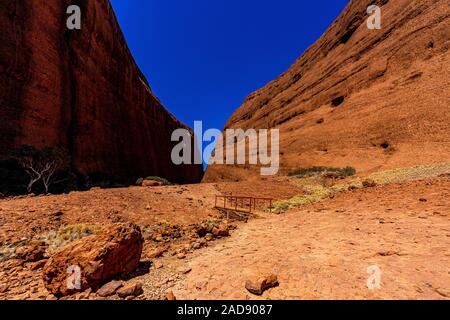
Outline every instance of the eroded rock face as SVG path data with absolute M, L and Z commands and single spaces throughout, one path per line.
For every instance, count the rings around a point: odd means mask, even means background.
M 450 161 L 450 117 L 448 95 L 449 78 L 448 74 L 450 37 L 448 1 L 442 0 L 352 0 L 343 12 L 318 41 L 314 44 L 281 76 L 260 90 L 250 95 L 229 120 L 225 128 L 280 128 L 281 175 L 300 168 L 322 165 L 340 167 L 353 166 L 360 172 Z M 259 169 L 252 166 L 230 166 L 210 165 L 207 170 L 204 181 L 245 180 L 252 176 L 259 176 Z M 381 7 L 382 21 L 382 30 L 368 30 L 366 9 L 372 3 Z
M 31 242 L 24 246 L 17 249 L 15 253 L 17 258 L 20 259 L 24 260 L 26 262 L 36 262 L 44 259 L 45 257 L 47 246 L 44 241 L 31 241 Z
M 101 233 L 75 241 L 63 248 L 51 257 L 46 264 L 43 271 L 43 280 L 48 291 L 57 296 L 64 296 L 84 291 L 90 288 L 95 289 L 113 279 L 130 273 L 136 270 L 139 264 L 143 246 L 143 238 L 139 227 L 131 223 L 125 223 L 110 226 L 105 228 Z
M 198 182 L 201 178 L 203 166 L 175 166 L 170 159 L 172 145 L 170 141 L 173 130 L 186 127 L 164 108 L 152 92 L 145 78 L 137 66 L 128 48 L 108 0 L 88 1 L 33 1 L 11 0 L 0 2 L 0 118 L 0 160 L 5 160 L 12 149 L 24 144 L 39 148 L 56 146 L 68 148 L 73 160 L 72 167 L 77 174 L 90 179 L 131 183 L 138 177 L 152 175 L 164 177 L 173 182 Z M 66 9 L 71 4 L 80 5 L 82 14 L 82 29 L 70 31 L 66 26 Z

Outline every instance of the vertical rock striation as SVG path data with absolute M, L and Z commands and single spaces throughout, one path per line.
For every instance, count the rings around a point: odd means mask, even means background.
M 128 48 L 111 6 L 108 0 L 88 1 L 51 1 L 39 0 L 33 1 L 9 0 L 0 2 L 0 109 L 0 160 L 6 159 L 13 148 L 25 144 L 37 147 L 56 146 L 67 148 L 72 156 L 72 168 L 79 176 L 122 182 L 130 182 L 137 177 L 149 175 L 161 176 L 175 182 L 185 183 L 198 182 L 202 175 L 202 166 L 174 166 L 170 157 L 173 144 L 170 140 L 173 130 L 186 127 L 165 109 L 152 92 L 144 76 L 137 66 Z M 67 30 L 66 25 L 66 9 L 71 4 L 80 5 L 82 12 L 82 30 Z

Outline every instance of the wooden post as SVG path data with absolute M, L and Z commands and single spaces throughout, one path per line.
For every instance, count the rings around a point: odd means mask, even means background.
M 270 213 L 272 213 L 272 198 L 270 201 Z

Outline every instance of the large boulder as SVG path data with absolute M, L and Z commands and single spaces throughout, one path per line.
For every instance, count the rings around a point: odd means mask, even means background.
M 132 272 L 137 269 L 141 256 L 144 241 L 139 227 L 131 223 L 123 223 L 106 227 L 98 234 L 75 241 L 63 248 L 49 259 L 44 268 L 43 273 L 43 278 L 46 288 L 52 293 L 57 296 L 64 296 L 84 291 L 90 288 L 95 290 L 104 284 L 113 279 Z

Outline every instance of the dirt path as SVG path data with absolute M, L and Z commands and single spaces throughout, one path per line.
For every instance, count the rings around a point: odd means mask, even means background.
M 274 215 L 251 221 L 234 232 L 231 238 L 199 251 L 188 262 L 192 270 L 184 280 L 176 285 L 173 290 L 178 299 L 257 299 L 246 291 L 244 285 L 248 277 L 259 272 L 272 272 L 278 275 L 280 286 L 266 292 L 261 298 L 266 299 L 450 299 L 450 178 L 441 178 L 434 180 L 413 182 L 401 185 L 380 186 L 372 189 L 358 190 L 344 194 L 301 210 L 295 210 L 280 216 Z M 367 288 L 367 268 L 375 265 L 381 269 L 381 289 L 372 291 Z

